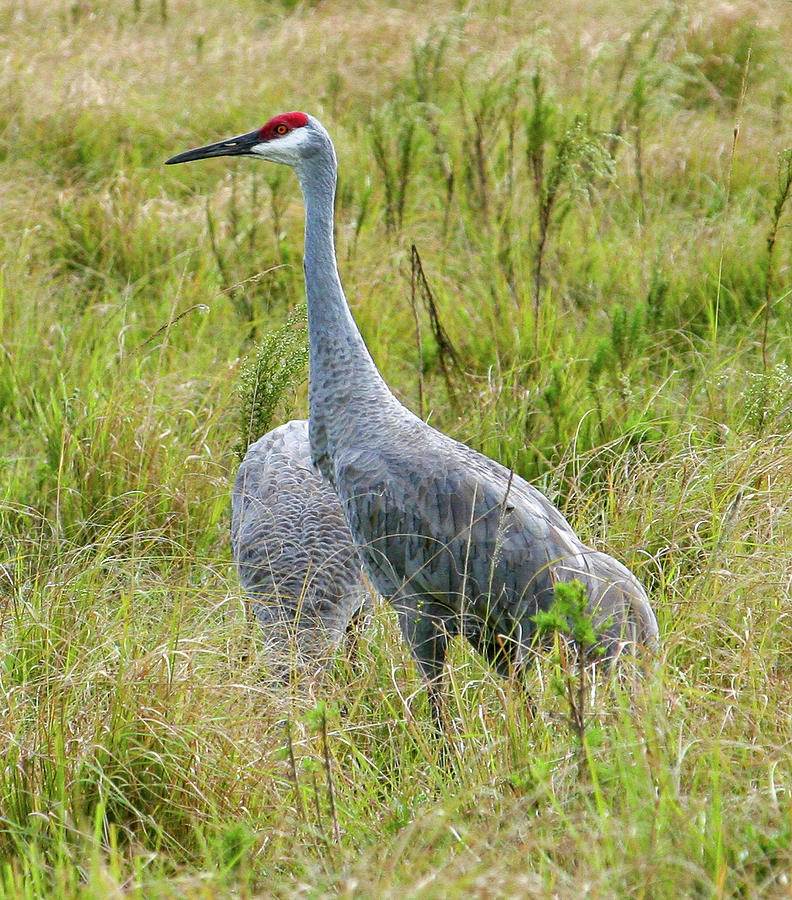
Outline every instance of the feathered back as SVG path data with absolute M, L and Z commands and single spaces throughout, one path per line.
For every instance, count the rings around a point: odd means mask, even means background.
M 282 654 L 293 641 L 304 663 L 327 655 L 342 639 L 354 615 L 371 601 L 361 577 L 360 559 L 335 492 L 319 477 L 311 463 L 307 420 L 295 420 L 275 428 L 250 446 L 237 474 L 232 495 L 231 544 L 242 587 L 252 599 L 252 607 L 269 640 Z

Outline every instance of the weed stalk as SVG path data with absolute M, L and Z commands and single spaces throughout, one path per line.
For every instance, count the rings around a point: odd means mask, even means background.
M 774 278 L 774 253 L 781 219 L 787 202 L 792 192 L 792 148 L 788 148 L 779 155 L 777 169 L 777 182 L 775 200 L 772 212 L 770 228 L 766 237 L 765 288 L 765 297 L 761 346 L 763 372 L 766 373 L 768 368 L 767 349 L 768 333 L 772 302 L 772 289 Z

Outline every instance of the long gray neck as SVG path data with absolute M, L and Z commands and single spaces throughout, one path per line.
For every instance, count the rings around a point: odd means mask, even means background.
M 333 231 L 333 217 L 336 182 L 336 164 L 331 150 L 327 158 L 319 155 L 311 159 L 298 174 L 305 202 L 305 250 L 304 263 L 308 314 L 310 371 L 309 388 L 310 434 L 312 455 L 322 474 L 333 483 L 332 459 L 343 447 L 344 441 L 357 431 L 356 424 L 380 415 L 383 408 L 398 403 L 377 370 L 349 309 L 337 269 Z

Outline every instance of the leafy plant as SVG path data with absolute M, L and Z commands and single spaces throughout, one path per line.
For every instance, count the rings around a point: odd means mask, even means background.
M 307 320 L 306 309 L 303 304 L 294 310 L 283 325 L 267 334 L 258 346 L 254 357 L 243 364 L 240 371 L 238 389 L 238 439 L 234 450 L 242 458 L 251 442 L 270 430 L 277 407 L 283 400 L 288 389 L 305 376 L 308 360 L 308 349 L 306 328 Z
M 402 102 L 394 101 L 372 114 L 369 126 L 370 139 L 375 162 L 382 177 L 385 194 L 385 223 L 387 231 L 391 233 L 401 229 L 404 216 L 408 185 L 413 174 L 416 152 L 416 122 L 413 108 Z
M 606 376 L 623 401 L 627 400 L 630 387 L 632 369 L 641 357 L 647 340 L 646 308 L 640 303 L 630 311 L 619 303 L 612 308 L 610 316 L 610 334 L 600 339 L 588 366 L 587 378 L 590 389 L 594 395 L 601 415 L 603 404 L 599 395 L 598 386 L 602 378 Z
M 597 654 L 597 635 L 588 606 L 588 594 L 583 584 L 577 580 L 555 583 L 553 602 L 547 610 L 537 612 L 534 616 L 537 639 L 551 637 L 555 639 L 553 662 L 557 670 L 551 681 L 552 690 L 565 702 L 567 714 L 567 726 L 581 748 L 585 747 L 589 724 L 588 716 L 587 665 Z M 568 652 L 565 638 L 572 642 L 572 653 Z
M 527 145 L 526 152 L 536 203 L 536 231 L 533 246 L 533 281 L 535 329 L 538 352 L 539 316 L 543 283 L 543 267 L 551 231 L 559 227 L 571 209 L 571 202 L 576 198 L 584 197 L 595 181 L 608 177 L 610 170 L 610 159 L 604 144 L 583 118 L 575 116 L 570 124 L 564 124 L 559 109 L 548 100 L 542 76 L 537 71 L 532 78 L 533 105 L 526 122 Z

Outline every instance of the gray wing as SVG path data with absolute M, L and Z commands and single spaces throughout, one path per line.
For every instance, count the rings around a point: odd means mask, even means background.
M 294 420 L 276 428 L 251 445 L 237 473 L 232 494 L 231 538 L 232 551 L 243 589 L 251 597 L 253 609 L 270 643 L 285 652 L 293 641 L 300 657 L 307 661 L 322 657 L 341 641 L 353 617 L 371 601 L 362 579 L 360 560 L 336 493 L 318 476 L 310 460 L 307 420 Z
M 586 581 L 595 623 L 601 631 L 601 643 L 609 659 L 616 658 L 625 644 L 634 645 L 655 653 L 659 648 L 659 630 L 656 618 L 645 590 L 633 573 L 619 561 L 605 553 L 587 548 L 586 555 L 589 571 Z
M 367 570 L 377 590 L 406 607 L 429 602 L 433 610 L 444 608 L 448 633 L 464 632 L 475 646 L 491 659 L 498 654 L 504 637 L 513 642 L 520 660 L 534 630 L 532 615 L 552 603 L 554 582 L 579 579 L 586 587 L 595 624 L 603 627 L 609 622 L 603 641 L 610 656 L 618 634 L 652 645 L 657 626 L 642 587 L 626 568 L 611 558 L 583 545 L 557 508 L 533 486 L 498 463 L 416 421 L 404 424 L 400 440 L 343 454 L 336 469 L 338 489 Z

